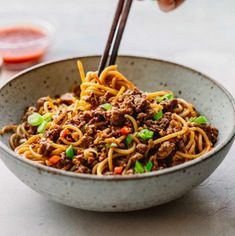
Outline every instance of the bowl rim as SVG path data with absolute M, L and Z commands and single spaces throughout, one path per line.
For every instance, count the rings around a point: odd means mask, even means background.
M 23 164 L 30 167 L 35 168 L 39 171 L 44 171 L 47 173 L 61 176 L 70 177 L 81 179 L 103 181 L 116 181 L 135 180 L 153 177 L 157 177 L 179 171 L 185 171 L 189 168 L 212 157 L 215 154 L 221 151 L 225 147 L 233 141 L 235 136 L 235 101 L 233 97 L 229 91 L 222 85 L 218 82 L 206 75 L 196 70 L 186 66 L 173 62 L 166 60 L 159 59 L 152 57 L 139 56 L 135 55 L 121 54 L 117 57 L 122 58 L 127 58 L 142 59 L 151 61 L 155 61 L 166 64 L 171 65 L 191 72 L 198 75 L 211 82 L 219 88 L 226 95 L 230 102 L 231 106 L 233 110 L 233 123 L 231 131 L 228 135 L 226 139 L 221 141 L 219 145 L 214 147 L 211 151 L 205 154 L 200 157 L 178 165 L 160 170 L 155 171 L 141 174 L 126 175 L 122 176 L 122 175 L 101 176 L 89 174 L 77 173 L 67 171 L 58 169 L 51 167 L 45 166 L 35 162 L 27 159 L 17 154 L 6 145 L 0 140 L 0 149 L 4 152 L 8 154 L 15 161 L 19 161 Z M 0 91 L 6 87 L 10 83 L 15 80 L 19 79 L 20 76 L 29 73 L 34 70 L 40 68 L 46 67 L 46 66 L 67 61 L 81 60 L 83 59 L 101 57 L 97 54 L 92 54 L 90 55 L 84 55 L 76 57 L 69 57 L 52 60 L 38 64 L 22 71 L 11 77 L 9 81 L 4 84 L 0 89 Z

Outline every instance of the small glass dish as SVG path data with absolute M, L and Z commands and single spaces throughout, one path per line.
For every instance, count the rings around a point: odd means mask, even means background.
M 43 56 L 46 52 L 52 41 L 54 35 L 55 29 L 53 25 L 47 21 L 26 16 L 25 17 L 21 16 L 22 17 L 7 17 L 7 19 L 1 19 L 0 26 L 0 55 L 3 59 L 4 65 L 9 69 L 22 69 L 30 66 L 38 62 Z

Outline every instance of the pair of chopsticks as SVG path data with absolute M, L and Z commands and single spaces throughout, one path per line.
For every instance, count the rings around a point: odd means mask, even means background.
M 101 58 L 98 70 L 98 76 L 102 72 L 105 67 L 106 66 L 110 51 L 112 44 L 113 46 L 108 65 L 114 65 L 117 57 L 118 51 L 122 37 L 125 27 L 130 10 L 133 0 L 119 0 L 110 31 L 106 44 L 104 52 Z M 116 36 L 115 38 L 114 40 L 114 36 Z

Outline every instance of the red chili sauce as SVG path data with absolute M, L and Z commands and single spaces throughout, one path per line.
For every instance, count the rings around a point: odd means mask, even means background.
M 15 45 L 15 48 L 6 47 L 5 49 L 1 48 L 0 51 L 1 54 L 5 63 L 23 63 L 27 62 L 36 61 L 40 59 L 45 52 L 46 50 L 46 46 L 39 41 L 36 44 L 35 40 L 39 40 L 45 38 L 46 34 L 38 28 L 22 26 L 17 26 L 19 27 L 15 27 L 0 29 L 0 44 L 4 44 L 6 43 L 14 47 Z M 16 46 L 20 44 L 22 44 L 23 45 L 18 47 Z

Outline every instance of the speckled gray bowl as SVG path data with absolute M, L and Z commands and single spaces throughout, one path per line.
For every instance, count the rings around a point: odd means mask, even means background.
M 131 80 L 144 91 L 153 91 L 167 88 L 173 90 L 176 94 L 193 103 L 200 112 L 206 115 L 214 126 L 218 127 L 220 132 L 218 144 L 211 152 L 195 160 L 170 168 L 155 172 L 148 173 L 136 176 L 107 176 L 101 177 L 97 176 L 71 173 L 43 166 L 30 161 L 16 155 L 8 146 L 8 137 L 0 137 L 0 146 L 1 158 L 8 168 L 23 182 L 36 191 L 53 200 L 69 206 L 96 211 L 128 211 L 146 208 L 168 202 L 181 196 L 199 184 L 209 176 L 222 161 L 233 143 L 235 130 L 235 122 L 234 101 L 231 95 L 221 85 L 202 74 L 185 67 L 164 61 L 138 57 L 120 56 L 118 62 L 120 70 Z M 76 66 L 76 59 L 67 59 L 35 67 L 16 76 L 0 90 L 0 127 L 10 123 L 18 123 L 26 106 L 34 104 L 38 98 L 47 95 L 52 96 L 66 92 L 74 82 L 81 83 Z M 98 56 L 80 58 L 84 64 L 86 70 L 96 70 L 99 58 Z

